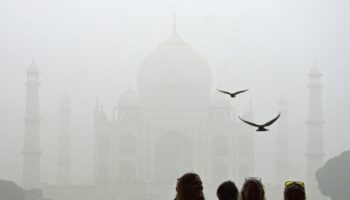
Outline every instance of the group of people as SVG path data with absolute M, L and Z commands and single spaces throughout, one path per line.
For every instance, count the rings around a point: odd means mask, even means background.
M 218 200 L 265 200 L 265 191 L 262 183 L 260 178 L 254 177 L 247 177 L 245 181 L 240 192 L 238 190 L 234 182 L 230 181 L 226 181 L 219 185 L 216 192 Z M 199 175 L 195 173 L 187 173 L 177 179 L 176 191 L 176 195 L 175 200 L 205 200 L 203 192 L 203 187 L 201 179 Z M 299 181 L 285 181 L 284 200 L 305 200 L 306 198 L 304 183 Z

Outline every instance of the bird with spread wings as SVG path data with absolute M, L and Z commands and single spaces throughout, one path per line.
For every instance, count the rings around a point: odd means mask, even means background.
M 260 124 L 253 123 L 243 119 L 240 117 L 238 118 L 242 121 L 252 126 L 257 127 L 259 128 L 255 131 L 268 131 L 268 129 L 266 129 L 266 127 L 271 125 L 279 118 L 281 114 L 279 113 L 276 117 L 269 121 L 265 123 L 260 125 Z
M 248 91 L 248 89 L 244 90 L 241 90 L 233 93 L 221 90 L 218 89 L 216 90 L 222 93 L 230 95 L 231 98 L 235 98 L 237 94 L 238 94 Z

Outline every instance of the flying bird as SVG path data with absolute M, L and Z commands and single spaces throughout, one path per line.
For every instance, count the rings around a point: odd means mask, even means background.
M 250 122 L 245 120 L 240 117 L 238 118 L 242 121 L 252 126 L 257 127 L 259 128 L 255 131 L 267 131 L 269 130 L 264 127 L 272 125 L 280 116 L 280 112 L 275 118 L 266 123 L 261 125 Z
M 225 91 L 217 89 L 217 91 L 222 92 L 222 93 L 230 95 L 231 98 L 235 98 L 237 94 L 238 94 L 248 91 L 248 89 L 244 90 L 242 90 L 232 93 Z

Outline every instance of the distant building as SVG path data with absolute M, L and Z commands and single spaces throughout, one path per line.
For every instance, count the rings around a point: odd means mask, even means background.
M 210 67 L 204 59 L 187 43 L 182 40 L 174 30 L 170 38 L 149 54 L 138 69 L 138 94 L 130 89 L 130 88 L 120 96 L 118 104 L 114 110 L 114 119 L 108 120 L 103 111 L 96 109 L 95 114 L 95 141 L 94 164 L 94 184 L 109 184 L 116 185 L 144 183 L 151 184 L 172 185 L 177 177 L 188 171 L 196 171 L 211 182 L 217 183 L 229 177 L 236 177 L 240 174 L 245 176 L 252 175 L 254 158 L 253 129 L 249 132 L 236 123 L 234 110 L 230 105 L 230 97 L 217 92 L 211 93 L 212 88 Z
M 200 174 L 207 184 L 215 185 L 228 178 L 243 179 L 247 176 L 254 176 L 254 130 L 242 124 L 237 123 L 235 111 L 231 106 L 230 97 L 212 90 L 212 76 L 210 68 L 206 61 L 187 43 L 180 38 L 174 29 L 172 35 L 147 56 L 138 70 L 138 92 L 134 92 L 130 88 L 121 95 L 117 104 L 113 111 L 112 119 L 108 119 L 97 103 L 94 113 L 95 122 L 94 129 L 94 151 L 93 184 L 88 186 L 70 186 L 62 184 L 56 187 L 48 186 L 43 186 L 47 196 L 53 199 L 79 199 L 78 195 L 84 195 L 83 199 L 92 198 L 93 194 L 85 196 L 88 188 L 105 193 L 118 195 L 114 199 L 120 199 L 131 196 L 135 199 L 156 199 L 169 198 L 173 193 L 176 179 L 186 172 L 194 171 Z M 253 115 L 251 109 L 245 117 L 251 119 Z M 150 197 L 144 197 L 145 191 L 150 195 Z M 133 187 L 132 195 L 128 192 Z M 76 190 L 86 191 L 80 193 Z
M 229 97 L 215 91 L 212 87 L 212 76 L 210 68 L 206 61 L 187 43 L 181 39 L 175 29 L 167 40 L 162 43 L 145 58 L 138 71 L 137 84 L 138 88 L 137 92 L 129 88 L 121 95 L 117 104 L 113 109 L 113 115 L 108 118 L 97 101 L 94 113 L 94 127 L 93 178 L 93 183 L 84 185 L 75 185 L 69 184 L 70 176 L 69 101 L 65 99 L 61 100 L 60 115 L 60 133 L 58 159 L 58 181 L 56 185 L 40 184 L 45 197 L 55 200 L 88 200 L 92 199 L 107 200 L 129 199 L 138 200 L 151 200 L 170 199 L 174 197 L 176 179 L 185 172 L 194 171 L 200 174 L 205 184 L 205 193 L 213 195 L 218 184 L 226 179 L 241 180 L 248 176 L 255 176 L 254 169 L 254 136 L 255 130 L 242 123 L 237 123 L 235 109 L 231 106 Z M 23 167 L 26 172 L 35 174 L 34 179 L 24 176 L 23 181 L 36 180 L 26 184 L 36 188 L 40 180 L 39 145 L 39 125 L 37 93 L 38 77 L 30 75 L 27 82 L 32 82 L 29 97 L 30 115 L 26 113 L 26 123 L 37 128 L 30 136 L 26 130 L 26 141 L 34 141 L 24 147 L 24 160 L 30 160 L 30 164 L 26 161 Z M 282 154 L 277 154 L 277 161 L 276 166 L 282 167 L 288 164 L 288 158 L 283 158 L 283 152 L 286 156 L 289 152 L 283 146 L 288 144 L 287 127 L 287 119 L 282 116 L 279 131 L 285 133 L 276 140 L 282 144 L 276 147 L 283 150 Z M 273 185 L 266 188 L 274 193 L 270 195 L 271 199 L 278 199 L 276 194 L 282 194 L 280 186 L 276 187 Z M 251 107 L 245 114 L 244 119 L 253 120 L 254 114 Z M 287 169 L 276 170 L 277 178 L 288 171 Z M 286 103 L 280 102 L 282 112 L 286 112 Z M 313 96 L 310 101 L 317 100 L 320 96 Z M 319 103 L 312 111 L 320 109 Z M 317 155 L 324 150 L 317 148 Z M 312 156 L 308 159 L 315 160 Z

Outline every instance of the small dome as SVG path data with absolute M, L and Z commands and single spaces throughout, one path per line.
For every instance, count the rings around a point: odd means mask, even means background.
M 130 89 L 122 93 L 120 97 L 118 102 L 118 106 L 123 106 L 134 107 L 139 105 L 138 96 L 135 92 Z
M 230 107 L 231 105 L 231 97 L 230 97 L 227 95 L 221 93 L 217 91 L 214 91 L 211 95 L 211 99 L 210 97 L 211 102 L 211 106 L 218 107 Z

